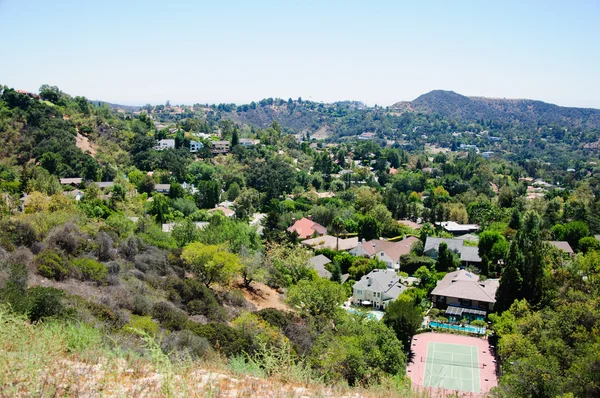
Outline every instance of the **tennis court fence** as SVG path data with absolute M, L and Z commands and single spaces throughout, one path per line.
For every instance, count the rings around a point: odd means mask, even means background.
M 421 357 L 421 362 L 423 362 L 435 364 L 440 364 L 456 366 L 466 367 L 479 368 L 483 370 L 484 366 L 483 364 L 461 361 L 457 361 L 440 359 L 436 359 L 429 357 Z

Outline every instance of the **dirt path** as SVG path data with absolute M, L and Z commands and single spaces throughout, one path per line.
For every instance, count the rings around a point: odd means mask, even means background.
M 277 291 L 262 283 L 252 282 L 253 292 L 240 286 L 242 293 L 247 300 L 256 306 L 258 310 L 266 308 L 273 308 L 285 311 L 289 311 L 289 308 L 283 301 L 282 295 L 277 292 Z

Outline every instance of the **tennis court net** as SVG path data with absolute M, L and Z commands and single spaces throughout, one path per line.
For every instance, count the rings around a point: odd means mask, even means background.
M 457 361 L 440 359 L 428 357 L 421 357 L 421 362 L 436 364 L 451 365 L 453 366 L 468 367 L 484 369 L 484 365 L 483 364 L 461 361 Z

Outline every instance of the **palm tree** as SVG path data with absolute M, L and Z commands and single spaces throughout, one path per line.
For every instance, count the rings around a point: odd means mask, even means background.
M 339 217 L 336 217 L 332 222 L 332 232 L 336 237 L 336 250 L 339 250 L 339 234 L 344 233 L 345 233 L 345 224 L 343 220 Z

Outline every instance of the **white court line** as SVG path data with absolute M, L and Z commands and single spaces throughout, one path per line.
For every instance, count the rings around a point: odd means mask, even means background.
M 474 376 L 473 372 L 474 372 L 473 364 L 472 359 L 473 361 L 472 354 L 472 348 L 471 350 L 471 360 L 470 358 L 471 364 L 471 376 L 472 382 L 471 380 L 472 387 L 471 391 L 474 392 Z

